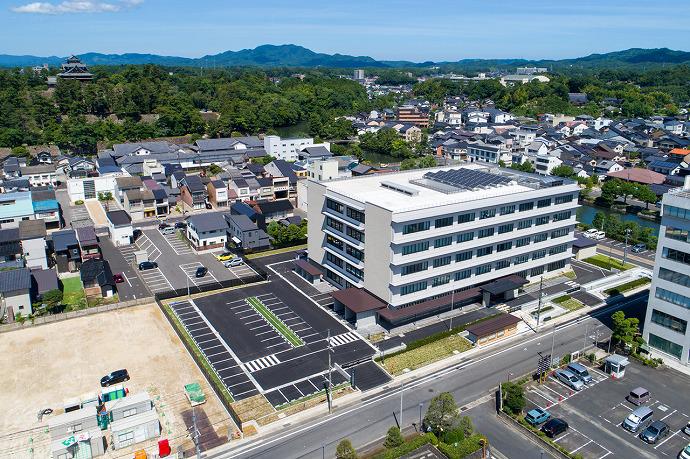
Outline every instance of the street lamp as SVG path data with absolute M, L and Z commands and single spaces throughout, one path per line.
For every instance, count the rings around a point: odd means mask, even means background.
M 628 240 L 629 234 L 630 236 L 631 231 L 628 227 L 625 231 L 625 243 L 624 247 L 623 264 L 623 270 L 625 267 L 626 262 L 627 258 Z
M 422 413 L 423 403 L 419 403 L 419 430 L 421 433 L 422 429 Z

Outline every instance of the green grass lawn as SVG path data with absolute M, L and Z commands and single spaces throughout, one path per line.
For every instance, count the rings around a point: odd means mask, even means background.
M 552 300 L 552 301 L 562 307 L 569 311 L 573 311 L 581 308 L 585 305 L 583 303 L 573 298 L 569 295 L 565 295 Z
M 612 258 L 602 254 L 598 254 L 594 256 L 583 260 L 583 261 L 594 265 L 607 270 L 616 269 L 623 271 L 633 268 L 634 266 L 633 264 L 627 263 L 623 265 L 622 261 Z
M 608 289 L 604 292 L 610 296 L 614 296 L 634 289 L 641 286 L 645 285 L 651 282 L 650 278 L 642 277 L 643 278 L 636 279 L 620 285 L 616 287 Z
M 273 326 L 285 339 L 295 347 L 304 345 L 304 343 L 294 331 L 293 331 L 256 297 L 247 297 L 247 302 Z
M 468 350 L 472 347 L 471 343 L 466 339 L 455 334 L 411 350 L 407 351 L 388 357 L 384 357 L 381 361 L 382 365 L 393 375 L 401 374 L 407 368 L 413 370 L 453 355 L 453 351 L 464 352 Z
M 86 307 L 87 305 L 82 283 L 79 277 L 70 277 L 62 280 L 64 289 L 63 292 L 63 303 L 66 307 L 66 311 L 82 309 Z

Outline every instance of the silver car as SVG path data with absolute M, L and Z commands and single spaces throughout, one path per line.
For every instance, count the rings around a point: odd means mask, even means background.
M 567 370 L 556 370 L 555 374 L 558 380 L 567 386 L 574 390 L 579 391 L 584 388 L 584 383 L 575 375 L 571 372 Z

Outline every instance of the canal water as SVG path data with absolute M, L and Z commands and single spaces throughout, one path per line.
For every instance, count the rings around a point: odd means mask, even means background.
M 637 223 L 641 226 L 651 228 L 654 235 L 657 236 L 659 231 L 659 225 L 657 222 L 641 218 L 633 214 L 623 214 L 609 210 L 611 209 L 589 205 L 583 205 L 577 209 L 577 219 L 579 222 L 591 225 L 594 218 L 597 212 L 601 212 L 607 214 L 614 215 L 624 221 L 633 221 Z

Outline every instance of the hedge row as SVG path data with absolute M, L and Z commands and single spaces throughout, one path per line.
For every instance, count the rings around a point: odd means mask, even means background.
M 478 450 L 482 447 L 481 440 L 485 440 L 483 436 L 479 434 L 474 434 L 472 435 L 456 445 L 451 445 L 443 443 L 439 443 L 437 447 L 440 451 L 450 459 L 462 459 Z
M 438 445 L 438 441 L 436 437 L 433 433 L 428 433 L 417 436 L 397 447 L 386 450 L 374 456 L 372 459 L 396 459 L 417 449 L 425 445 L 430 443 L 434 445 Z
M 616 287 L 607 290 L 604 292 L 610 296 L 614 296 L 633 289 L 646 284 L 650 282 L 650 278 L 643 277 L 620 285 Z

